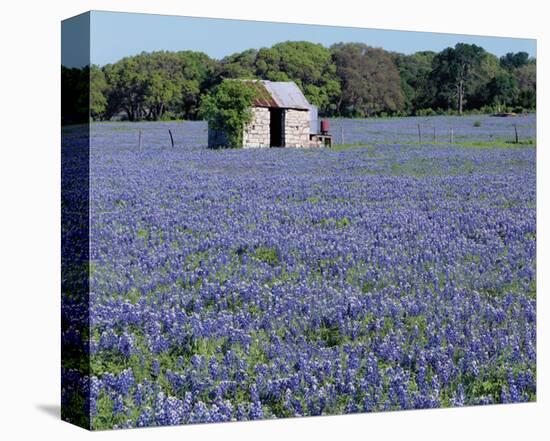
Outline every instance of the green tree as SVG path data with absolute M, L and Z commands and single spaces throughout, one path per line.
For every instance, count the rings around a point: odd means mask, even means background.
M 503 68 L 508 69 L 518 68 L 527 65 L 530 61 L 528 53 L 522 51 L 516 53 L 510 52 L 500 58 L 500 63 Z
M 135 121 L 143 118 L 146 113 L 144 105 L 146 84 L 146 75 L 142 68 L 141 60 L 136 57 L 127 57 L 114 64 L 105 66 L 104 70 L 105 76 L 110 86 L 110 92 L 108 96 L 109 111 L 112 113 L 122 110 L 126 113 L 128 120 Z
M 479 65 L 473 70 L 469 81 L 465 90 L 465 101 L 464 108 L 469 110 L 478 109 L 484 106 L 493 106 L 493 99 L 488 90 L 488 84 L 497 76 L 506 72 L 500 65 L 499 58 L 485 51 L 482 55 Z
M 201 95 L 209 89 L 208 82 L 215 70 L 216 62 L 203 53 L 190 51 L 173 52 L 160 51 L 151 53 L 144 53 L 131 57 L 127 57 L 112 65 L 105 66 L 104 71 L 110 90 L 108 97 L 108 106 L 112 114 L 122 110 L 126 113 L 129 120 L 149 119 L 153 120 L 160 119 L 167 115 L 172 118 L 177 117 L 195 119 L 197 115 Z
M 209 128 L 226 133 L 228 145 L 232 147 L 242 147 L 243 143 L 243 130 L 246 124 L 250 122 L 252 117 L 251 106 L 253 101 L 257 96 L 257 91 L 249 82 L 237 80 L 224 80 L 202 99 L 199 115 L 208 121 Z
M 90 69 L 90 115 L 92 119 L 97 120 L 104 119 L 108 104 L 107 99 L 107 95 L 109 87 L 104 74 L 100 67 L 96 65 L 92 65 Z
M 516 79 L 509 73 L 504 72 L 495 76 L 492 80 L 489 81 L 487 88 L 491 103 L 500 106 L 512 105 L 517 99 L 518 93 L 518 87 Z
M 274 81 L 294 81 L 310 102 L 319 107 L 320 114 L 330 114 L 335 112 L 335 106 L 333 105 L 340 93 L 340 85 L 336 72 L 336 67 L 331 56 L 331 51 L 322 45 L 304 41 L 288 41 L 274 45 L 270 48 L 263 48 L 258 51 L 255 63 L 255 75 L 259 78 Z
M 518 88 L 518 93 L 514 105 L 529 109 L 536 109 L 536 60 L 532 58 L 525 52 L 518 52 L 516 53 L 510 52 L 500 58 L 500 63 L 502 67 L 514 77 L 517 82 Z
M 383 112 L 393 113 L 404 109 L 405 102 L 401 86 L 401 81 L 398 70 L 389 54 L 384 50 L 370 47 L 361 43 L 343 43 L 332 46 L 333 57 L 336 67 L 336 73 L 340 80 L 341 86 L 341 92 L 336 103 L 338 114 L 346 116 L 369 116 Z
M 180 97 L 172 109 L 178 116 L 187 119 L 197 119 L 201 98 L 202 96 L 210 91 L 214 85 L 212 81 L 219 64 L 217 61 L 212 59 L 207 55 L 201 52 L 187 51 L 182 51 L 177 53 L 178 67 L 182 75 L 175 75 L 177 85 Z
M 431 70 L 433 59 L 436 53 L 431 51 L 422 51 L 410 55 L 406 55 L 398 53 L 392 53 L 391 55 L 399 72 L 404 100 L 404 107 L 407 113 L 412 114 L 415 110 L 425 108 L 430 106 L 432 99 L 431 91 L 429 87 L 429 77 Z
M 218 64 L 214 75 L 216 79 L 216 84 L 220 82 L 224 79 L 246 78 L 250 79 L 256 77 L 256 67 L 255 65 L 258 52 L 256 49 L 249 49 L 242 52 L 233 54 L 222 59 Z
M 317 105 L 321 115 L 367 116 L 385 113 L 396 114 L 402 112 L 414 114 L 426 109 L 456 109 L 459 113 L 495 104 L 495 99 L 507 105 L 536 109 L 536 60 L 529 58 L 526 52 L 509 53 L 499 59 L 478 46 L 461 43 L 437 53 L 426 51 L 408 55 L 392 53 L 358 43 L 340 43 L 329 48 L 306 41 L 287 41 L 268 48 L 244 50 L 217 61 L 200 52 L 191 51 L 142 53 L 103 67 L 92 66 L 89 70 L 62 69 L 63 80 L 75 85 L 84 83 L 77 79 L 90 74 L 89 100 L 91 117 L 95 119 L 108 119 L 120 112 L 124 112 L 130 121 L 182 118 L 198 119 L 201 97 L 210 93 L 226 79 L 262 79 L 274 81 L 294 81 L 311 103 Z M 84 117 L 88 104 L 86 91 L 75 91 L 76 96 L 83 97 L 79 105 L 63 100 L 64 106 L 74 116 L 79 110 L 71 107 L 80 106 Z M 510 80 L 504 73 L 511 75 L 517 83 L 517 90 L 505 82 Z
M 443 50 L 434 57 L 430 78 L 435 91 L 434 104 L 436 107 L 449 108 L 455 107 L 459 114 L 462 114 L 466 101 L 466 93 L 476 78 L 476 72 L 481 67 L 485 52 L 483 48 L 472 44 L 459 43 L 453 48 L 448 48 Z
M 516 104 L 526 109 L 536 109 L 536 62 L 532 61 L 530 63 L 513 70 L 512 73 L 517 80 L 519 92 L 517 102 Z
M 145 81 L 144 103 L 148 110 L 147 118 L 155 120 L 161 119 L 167 107 L 171 104 L 176 102 L 176 100 L 181 99 L 181 90 L 178 86 L 178 83 L 168 78 L 165 71 L 160 70 L 152 72 L 148 75 Z

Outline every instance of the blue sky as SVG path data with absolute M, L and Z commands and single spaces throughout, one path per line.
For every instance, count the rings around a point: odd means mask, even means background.
M 473 43 L 481 46 L 491 53 L 500 56 L 508 52 L 526 51 L 532 56 L 536 56 L 536 39 L 526 39 L 401 31 L 293 24 L 200 18 L 160 15 L 93 11 L 91 17 L 91 60 L 93 64 L 103 65 L 115 62 L 125 56 L 138 54 L 143 51 L 168 50 L 189 50 L 202 51 L 214 58 L 221 58 L 232 53 L 251 48 L 268 47 L 278 42 L 292 40 L 307 40 L 328 46 L 337 42 L 362 42 L 369 45 L 407 54 L 422 50 L 430 50 L 439 51 L 458 42 Z

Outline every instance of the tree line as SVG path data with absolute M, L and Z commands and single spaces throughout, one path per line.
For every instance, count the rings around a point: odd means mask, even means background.
M 276 44 L 269 48 L 250 49 L 216 60 L 201 52 L 190 51 L 141 53 L 101 67 L 93 65 L 85 70 L 62 68 L 64 87 L 78 86 L 78 77 L 89 74 L 90 92 L 90 116 L 95 120 L 107 120 L 117 116 L 131 121 L 146 120 L 198 119 L 201 101 L 225 79 L 238 78 L 254 78 L 275 81 L 295 81 L 310 102 L 318 106 L 320 115 L 327 116 L 353 117 L 423 115 L 439 113 L 490 112 L 536 110 L 536 61 L 525 52 L 509 53 L 499 58 L 476 45 L 459 43 L 440 52 L 424 51 L 407 55 L 369 46 L 361 43 L 339 43 L 328 48 L 322 45 L 304 41 L 289 41 Z

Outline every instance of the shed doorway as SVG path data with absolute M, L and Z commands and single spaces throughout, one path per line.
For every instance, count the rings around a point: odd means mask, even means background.
M 282 147 L 282 126 L 283 128 L 282 120 L 283 116 L 282 109 L 276 108 L 270 108 L 270 147 Z

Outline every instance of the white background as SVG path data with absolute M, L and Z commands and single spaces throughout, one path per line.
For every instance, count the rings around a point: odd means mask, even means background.
M 542 1 L 399 0 L 370 2 L 366 0 L 309 1 L 287 0 L 246 2 L 242 1 L 97 0 L 43 1 L 7 0 L 0 7 L 0 364 L 0 439 L 121 439 L 210 439 L 239 440 L 350 439 L 359 438 L 382 439 L 464 440 L 475 439 L 544 439 L 544 428 L 550 433 L 549 366 L 548 305 L 544 273 L 548 268 L 547 239 L 548 207 L 544 200 L 549 193 L 550 159 L 543 153 L 549 144 L 543 136 L 545 118 L 548 114 L 549 15 Z M 91 433 L 59 421 L 60 357 L 59 331 L 60 325 L 60 129 L 60 20 L 91 9 L 342 25 L 365 27 L 538 38 L 538 281 L 538 402 L 534 404 L 504 405 L 459 409 L 416 411 L 256 422 L 146 429 Z

